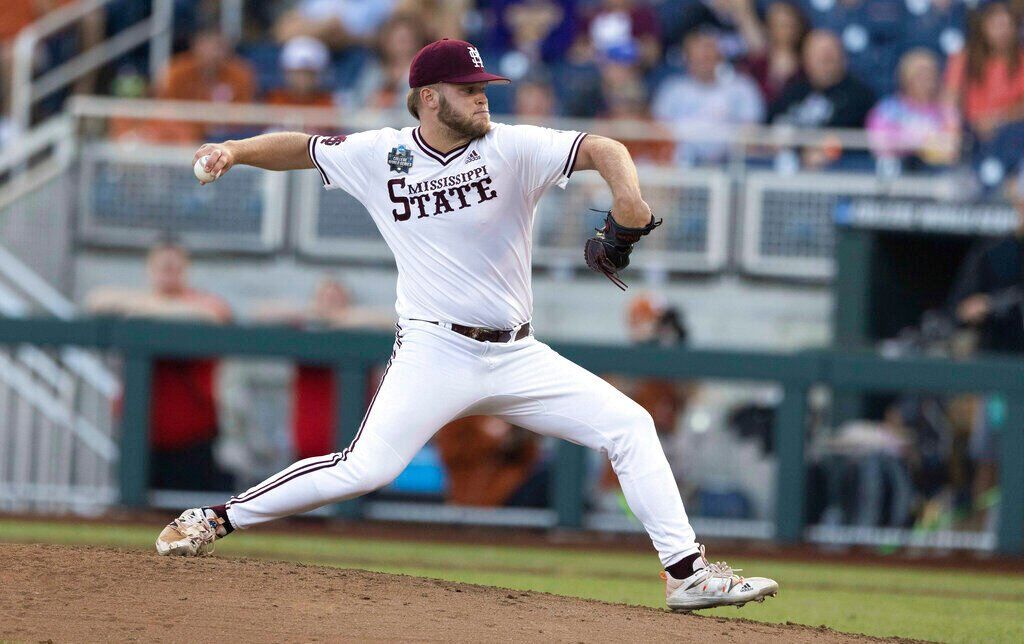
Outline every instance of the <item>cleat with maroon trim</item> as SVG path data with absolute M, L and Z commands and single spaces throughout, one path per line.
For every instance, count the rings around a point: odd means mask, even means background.
M 677 580 L 664 570 L 661 574 L 666 583 L 666 601 L 668 608 L 674 611 L 688 611 L 733 605 L 739 608 L 751 601 L 763 602 L 766 597 L 775 596 L 778 591 L 778 584 L 773 580 L 760 577 L 745 578 L 735 574 L 735 570 L 723 562 L 709 563 L 704 556 L 704 547 L 701 545 L 701 560 L 704 566 L 685 579 Z
M 214 540 L 227 534 L 222 521 L 212 510 L 202 508 L 194 508 L 185 511 L 162 530 L 155 543 L 158 554 L 164 556 L 170 555 L 181 556 L 206 556 L 214 553 Z

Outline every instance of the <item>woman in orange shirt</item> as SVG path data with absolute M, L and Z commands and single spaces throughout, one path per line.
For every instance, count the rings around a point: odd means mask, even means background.
M 1024 54 L 1021 47 L 1019 22 L 1005 2 L 994 2 L 970 15 L 968 41 L 963 51 L 950 58 L 947 68 L 945 80 L 947 99 L 959 108 L 971 130 L 983 141 L 992 139 L 997 130 L 1005 125 L 1024 120 Z

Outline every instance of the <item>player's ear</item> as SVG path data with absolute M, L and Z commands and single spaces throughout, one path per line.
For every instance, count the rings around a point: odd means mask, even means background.
M 440 89 L 438 84 L 432 84 L 424 87 L 420 89 L 420 96 L 422 104 L 435 108 L 439 105 L 440 97 Z

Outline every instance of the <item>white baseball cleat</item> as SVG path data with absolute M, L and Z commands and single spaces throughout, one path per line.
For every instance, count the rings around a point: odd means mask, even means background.
M 218 529 L 221 521 L 215 516 L 208 516 L 205 510 L 201 508 L 194 508 L 185 511 L 162 530 L 155 543 L 158 554 L 164 556 L 170 555 L 181 556 L 204 556 L 212 554 L 214 550 L 214 542 L 218 537 Z
M 704 557 L 704 547 L 701 545 L 701 558 L 705 565 L 685 579 L 677 580 L 664 570 L 661 574 L 666 583 L 666 604 L 672 611 L 688 611 L 733 605 L 738 608 L 750 601 L 763 602 L 767 597 L 776 595 L 779 589 L 777 581 L 761 577 L 746 578 L 736 575 L 734 570 L 724 562 L 709 563 Z

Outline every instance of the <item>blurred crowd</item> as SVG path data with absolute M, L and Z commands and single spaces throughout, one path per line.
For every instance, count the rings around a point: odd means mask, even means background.
M 724 133 L 751 123 L 807 128 L 856 128 L 868 131 L 871 153 L 844 149 L 841 139 L 827 136 L 789 151 L 747 149 L 747 156 L 783 167 L 935 171 L 959 162 L 971 163 L 986 186 L 996 186 L 1015 168 L 1024 130 L 1024 68 L 1021 47 L 1023 2 L 972 0 L 333 0 L 247 1 L 235 40 L 225 38 L 218 0 L 175 0 L 176 54 L 159 78 L 148 78 L 145 50 L 129 53 L 91 85 L 115 96 L 268 103 L 278 105 L 336 106 L 342 110 L 403 108 L 410 60 L 423 44 L 442 37 L 463 38 L 477 44 L 489 68 L 517 82 L 488 90 L 493 112 L 528 119 L 563 116 L 647 121 L 650 141 L 639 141 L 634 154 L 643 162 L 689 164 L 722 162 L 729 148 L 713 141 L 666 146 L 665 134 Z M 108 5 L 85 33 L 75 33 L 70 47 L 116 32 L 148 12 L 144 2 L 120 0 Z M 12 37 L 27 20 L 68 0 L 8 0 L 0 28 L 6 80 Z M 186 125 L 122 122 L 113 125 L 113 136 L 175 141 L 217 136 Z

